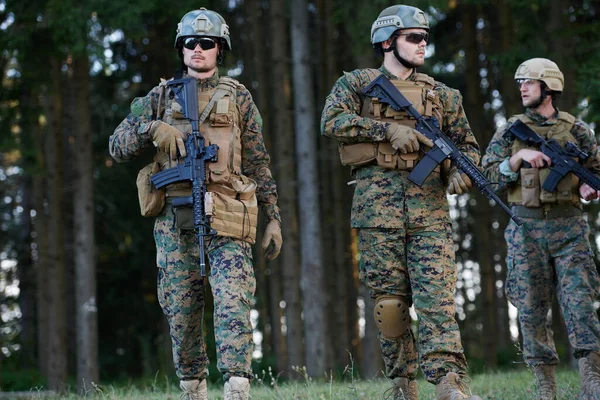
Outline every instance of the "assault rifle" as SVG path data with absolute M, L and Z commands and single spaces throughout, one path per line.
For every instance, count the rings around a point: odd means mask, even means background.
M 573 157 L 578 157 L 581 161 L 585 161 L 589 156 L 588 154 L 579 149 L 577 145 L 571 142 L 567 142 L 564 148 L 554 139 L 546 140 L 540 136 L 533 130 L 520 120 L 516 120 L 509 128 L 505 135 L 511 135 L 532 146 L 539 147 L 541 151 L 551 159 L 550 172 L 543 184 L 543 189 L 550 192 L 555 191 L 559 181 L 569 173 L 573 173 L 596 191 L 600 190 L 600 179 L 595 175 L 576 161 Z
M 171 88 L 177 102 L 181 105 L 184 116 L 191 122 L 192 132 L 188 137 L 185 144 L 187 155 L 182 163 L 151 176 L 152 183 L 158 189 L 170 184 L 180 182 L 192 182 L 192 196 L 175 198 L 172 202 L 173 207 L 193 205 L 193 216 L 196 235 L 200 250 L 200 268 L 201 276 L 205 276 L 205 259 L 204 236 L 217 234 L 210 226 L 210 221 L 205 213 L 206 181 L 206 162 L 217 162 L 218 146 L 213 144 L 205 147 L 203 136 L 199 133 L 199 113 L 197 83 L 195 79 L 190 77 L 170 81 L 166 84 Z
M 391 107 L 397 111 L 405 111 L 417 120 L 415 129 L 431 140 L 435 145 L 424 156 L 424 157 L 409 174 L 408 179 L 420 187 L 435 168 L 448 158 L 464 173 L 470 178 L 474 185 L 484 194 L 502 207 L 518 225 L 522 224 L 521 220 L 516 216 L 506 204 L 502 202 L 491 188 L 492 184 L 470 159 L 461 152 L 452 141 L 440 129 L 438 121 L 433 117 L 424 117 L 416 110 L 412 104 L 389 80 L 385 75 L 380 75 L 371 82 L 363 91 L 364 95 L 375 98 Z

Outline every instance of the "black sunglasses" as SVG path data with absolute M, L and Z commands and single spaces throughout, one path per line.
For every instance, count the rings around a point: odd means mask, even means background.
M 399 36 L 405 36 L 406 38 L 405 40 L 410 43 L 417 44 L 422 43 L 420 42 L 424 40 L 427 44 L 429 40 L 429 33 L 426 33 L 414 32 L 412 33 L 400 33 Z
M 184 47 L 190 50 L 194 50 L 199 44 L 202 50 L 207 50 L 212 49 L 216 47 L 216 43 L 213 39 L 205 37 L 189 37 L 184 39 L 183 44 Z

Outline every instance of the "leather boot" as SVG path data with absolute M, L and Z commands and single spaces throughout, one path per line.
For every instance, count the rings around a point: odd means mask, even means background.
M 580 358 L 578 362 L 581 385 L 581 400 L 600 400 L 600 353 L 592 352 L 585 357 Z
M 242 377 L 237 377 L 233 376 L 227 381 L 224 386 L 224 400 L 248 400 L 249 397 L 250 385 L 249 379 Z
M 183 391 L 181 396 L 181 400 L 208 400 L 208 394 L 206 380 L 201 380 L 195 379 L 193 380 L 184 380 L 180 381 L 180 387 Z
M 540 400 L 557 400 L 557 387 L 555 375 L 555 365 L 537 365 L 532 367 L 532 373 L 534 374 L 536 382 L 537 398 Z
M 482 400 L 478 395 L 472 395 L 470 389 L 459 375 L 453 372 L 448 372 L 436 386 L 436 400 Z
M 415 380 L 410 380 L 404 377 L 400 377 L 393 380 L 394 384 L 395 385 L 391 388 L 392 392 L 392 396 L 390 398 L 394 400 L 418 400 L 418 391 L 417 384 Z

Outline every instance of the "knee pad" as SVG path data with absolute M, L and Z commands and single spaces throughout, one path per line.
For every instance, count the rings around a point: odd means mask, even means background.
M 398 296 L 383 295 L 376 298 L 376 302 L 374 310 L 374 316 L 376 325 L 386 339 L 395 339 L 400 337 L 406 330 L 410 328 L 411 320 L 408 303 L 405 298 Z

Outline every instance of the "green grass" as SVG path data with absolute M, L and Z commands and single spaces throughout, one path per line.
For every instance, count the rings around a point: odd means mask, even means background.
M 390 382 L 384 379 L 374 380 L 347 379 L 341 382 L 332 381 L 328 382 L 316 381 L 304 377 L 303 381 L 279 383 L 266 372 L 265 379 L 253 380 L 251 392 L 252 400 L 325 400 L 333 399 L 346 400 L 372 400 L 383 399 L 383 394 L 390 386 Z M 488 400 L 536 400 L 532 374 L 527 371 L 480 374 L 475 376 L 470 384 L 472 392 Z M 179 400 L 180 392 L 175 382 L 160 385 L 156 383 L 143 388 L 134 386 L 125 387 L 101 386 L 91 387 L 87 396 L 78 396 L 74 394 L 63 396 L 43 396 L 33 390 L 25 397 L 4 397 L 0 393 L 0 399 L 60 399 L 64 400 L 89 399 L 166 400 Z M 577 372 L 572 370 L 559 370 L 557 376 L 559 389 L 558 398 L 571 400 L 578 399 L 579 381 Z M 424 380 L 418 380 L 420 400 L 434 399 L 435 387 Z M 209 400 L 223 399 L 222 386 L 209 386 Z

